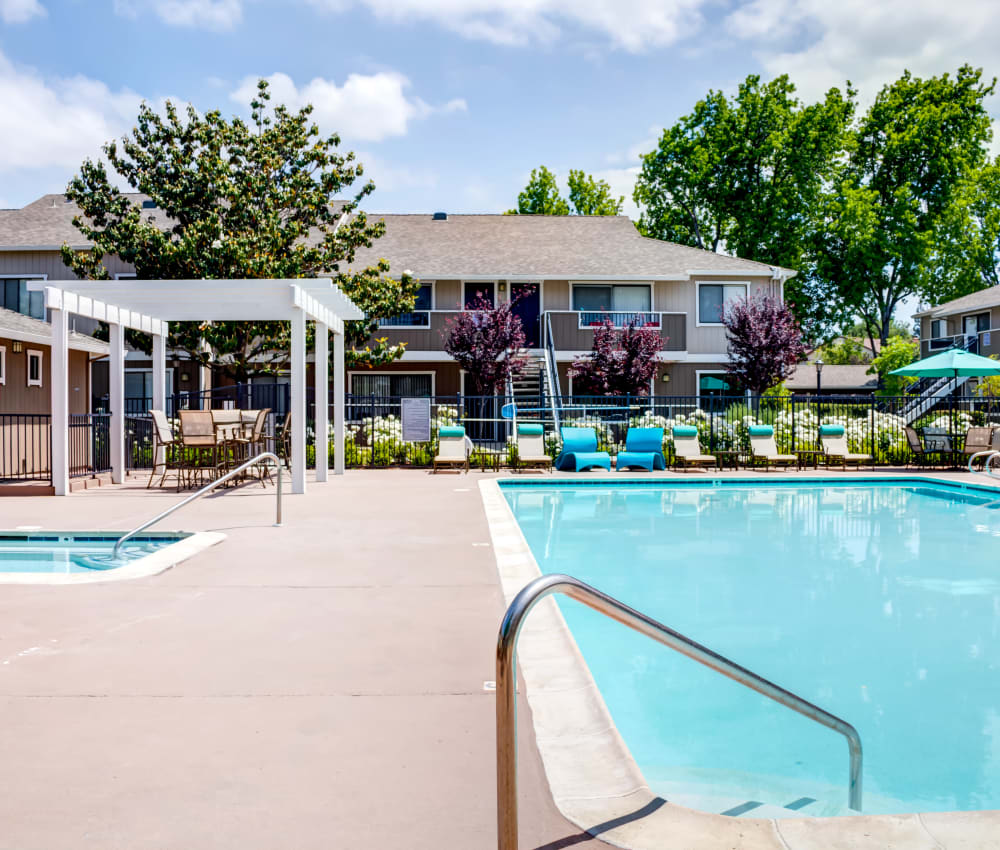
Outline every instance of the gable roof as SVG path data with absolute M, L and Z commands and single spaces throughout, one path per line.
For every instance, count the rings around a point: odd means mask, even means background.
M 795 271 L 642 236 L 627 216 L 557 216 L 457 214 L 438 221 L 428 214 L 403 215 L 366 213 L 370 221 L 384 220 L 387 232 L 370 247 L 359 250 L 351 267 L 357 270 L 376 263 L 381 257 L 389 260 L 393 275 L 408 270 L 423 279 L 501 278 L 566 279 L 687 279 L 698 274 L 792 277 Z M 47 194 L 21 209 L 0 210 L 0 251 L 58 250 L 64 243 L 81 250 L 89 247 L 71 221 L 80 209 L 61 194 Z M 166 229 L 171 223 L 162 210 L 154 208 L 142 212 Z M 134 193 L 126 195 L 136 204 L 148 199 L 145 195 Z
M 915 318 L 947 316 L 994 307 L 1000 307 L 1000 287 L 992 286 L 940 304 L 931 308 L 924 309 L 913 314 Z
M 0 307 L 0 337 L 46 345 L 52 345 L 52 326 L 47 322 Z M 70 330 L 68 344 L 70 349 L 82 350 L 107 356 L 110 350 L 109 344 L 87 335 Z
M 839 391 L 844 392 L 852 390 L 871 391 L 877 388 L 878 375 L 868 374 L 869 365 L 828 365 L 823 366 L 821 382 L 824 391 Z M 814 362 L 798 363 L 785 381 L 785 386 L 794 392 L 815 391 L 817 387 L 817 376 Z
M 476 214 L 449 215 L 446 220 L 436 220 L 428 214 L 367 214 L 369 221 L 384 220 L 387 232 L 368 249 L 360 250 L 350 267 L 357 269 L 387 258 L 395 275 L 407 269 L 420 279 L 494 278 L 575 279 L 686 279 L 697 274 L 792 277 L 795 271 L 642 236 L 627 216 L 567 216 Z

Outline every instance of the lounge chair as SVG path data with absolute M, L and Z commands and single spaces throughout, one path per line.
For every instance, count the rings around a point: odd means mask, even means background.
M 967 458 L 978 452 L 986 451 L 990 451 L 994 449 L 993 441 L 994 429 L 991 427 L 970 427 L 967 431 L 964 443 L 963 452 Z M 985 463 L 987 456 L 984 455 L 977 460 L 981 465 Z
M 437 472 L 439 467 L 464 469 L 467 474 L 469 470 L 469 459 L 466 444 L 466 433 L 463 426 L 440 426 L 438 433 L 439 451 L 433 462 L 433 473 Z
M 716 456 L 702 453 L 697 426 L 673 426 L 672 431 L 672 436 L 674 447 L 674 464 L 684 468 L 714 465 L 717 461 Z
M 871 464 L 873 460 L 871 455 L 851 452 L 847 440 L 845 426 L 835 424 L 822 424 L 819 429 L 820 442 L 826 457 L 826 463 L 828 467 L 834 462 L 839 461 L 846 472 L 847 464 L 855 464 L 859 469 L 863 463 Z
M 751 463 L 754 467 L 761 459 L 764 463 L 766 472 L 772 466 L 789 466 L 797 463 L 797 456 L 793 454 L 784 454 L 778 452 L 774 435 L 774 427 L 767 425 L 750 425 L 748 429 L 751 452 Z
M 153 429 L 153 467 L 147 486 L 149 490 L 159 470 L 163 470 L 158 486 L 162 487 L 169 472 L 173 471 L 177 478 L 178 488 L 180 484 L 181 468 L 181 461 L 179 453 L 181 441 L 174 436 L 171 426 L 163 410 L 150 410 Z
M 944 458 L 939 450 L 929 450 L 925 449 L 918 434 L 914 428 L 910 426 L 905 426 L 905 432 L 910 453 L 907 463 L 908 467 L 911 463 L 919 468 L 922 467 L 933 466 L 941 462 Z
M 666 463 L 662 450 L 664 429 L 655 427 L 630 427 L 627 432 L 624 451 L 618 453 L 616 460 L 616 470 L 619 471 L 630 468 L 641 468 L 649 471 L 666 469 Z
M 611 465 L 611 458 L 607 452 L 597 451 L 597 437 L 595 429 L 584 427 L 562 427 L 561 432 L 563 448 L 555 463 L 555 468 L 561 471 L 581 471 L 597 467 L 610 471 Z
M 517 455 L 519 468 L 539 468 L 552 470 L 552 459 L 545 450 L 544 437 L 544 426 L 540 424 L 517 424 Z

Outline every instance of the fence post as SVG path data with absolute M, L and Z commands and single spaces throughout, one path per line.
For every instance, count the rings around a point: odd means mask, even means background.
M 795 396 L 794 395 L 789 398 L 789 402 L 791 414 L 791 444 L 790 449 L 791 453 L 795 454 L 796 420 Z

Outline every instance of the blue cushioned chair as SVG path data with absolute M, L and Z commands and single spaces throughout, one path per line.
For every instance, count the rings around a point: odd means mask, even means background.
M 610 471 L 611 465 L 610 455 L 606 452 L 597 451 L 597 437 L 595 429 L 584 427 L 562 427 L 561 432 L 563 444 L 562 452 L 556 460 L 555 467 L 561 471 L 581 471 L 597 467 Z
M 616 460 L 616 469 L 620 471 L 630 468 L 641 468 L 651 472 L 655 469 L 663 471 L 666 467 L 665 459 L 662 450 L 664 429 L 654 427 L 642 428 L 630 427 L 627 432 L 625 450 L 619 453 Z

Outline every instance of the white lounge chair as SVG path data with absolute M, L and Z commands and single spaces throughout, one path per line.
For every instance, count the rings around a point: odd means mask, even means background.
M 702 453 L 697 426 L 673 426 L 672 435 L 674 450 L 674 466 L 689 467 L 701 467 L 714 465 L 717 461 L 716 456 Z
M 458 426 L 441 426 L 438 432 L 439 449 L 438 454 L 433 461 L 433 472 L 436 473 L 440 467 L 449 468 L 464 468 L 465 472 L 469 472 L 469 463 L 465 431 L 464 427 Z
M 856 453 L 851 452 L 847 440 L 845 427 L 841 425 L 829 424 L 820 425 L 819 433 L 821 444 L 826 457 L 826 461 L 828 468 L 834 461 L 840 461 L 845 472 L 848 464 L 853 463 L 860 469 L 863 463 L 872 463 L 872 456 L 868 454 Z
M 751 450 L 751 465 L 756 466 L 758 461 L 763 460 L 766 472 L 772 466 L 787 466 L 797 463 L 797 456 L 793 454 L 785 454 L 778 451 L 775 440 L 773 427 L 768 425 L 752 425 L 748 427 Z
M 527 423 L 529 424 L 517 424 L 517 440 L 518 468 L 539 468 L 553 470 L 552 459 L 545 450 L 544 425 Z

